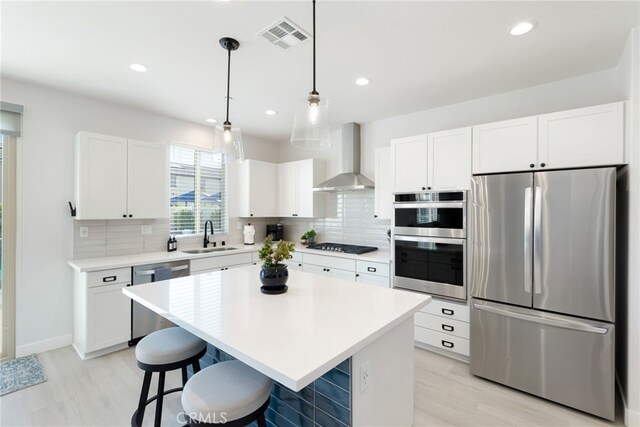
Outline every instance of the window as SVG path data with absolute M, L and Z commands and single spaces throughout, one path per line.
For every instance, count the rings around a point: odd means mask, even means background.
M 226 179 L 226 163 L 224 155 L 177 146 L 170 146 L 170 210 L 171 218 L 170 223 L 171 235 L 185 235 L 198 234 L 204 232 L 204 225 L 207 220 L 211 220 L 213 224 L 215 233 L 228 233 Z

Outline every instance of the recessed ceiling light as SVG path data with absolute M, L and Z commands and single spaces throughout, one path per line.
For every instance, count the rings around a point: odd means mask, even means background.
M 207 120 L 206 118 L 206 122 L 211 123 L 217 123 L 217 120 L 212 118 L 208 118 Z
M 277 114 L 277 112 L 273 110 L 266 110 L 265 113 L 267 115 L 273 116 Z
M 534 29 L 536 25 L 536 21 L 523 21 L 513 26 L 510 31 L 510 34 L 516 36 L 524 35 Z
M 146 72 L 148 71 L 148 67 L 142 64 L 135 63 L 130 65 L 130 69 L 137 72 Z
M 355 81 L 356 85 L 361 86 L 365 86 L 369 84 L 370 84 L 371 80 L 365 77 L 360 77 Z

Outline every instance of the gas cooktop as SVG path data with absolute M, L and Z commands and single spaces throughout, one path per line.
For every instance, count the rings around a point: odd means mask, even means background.
M 308 245 L 309 250 L 310 249 L 324 250 L 328 251 L 359 255 L 371 252 L 378 250 L 377 247 L 364 246 L 344 244 L 332 243 L 317 243 Z

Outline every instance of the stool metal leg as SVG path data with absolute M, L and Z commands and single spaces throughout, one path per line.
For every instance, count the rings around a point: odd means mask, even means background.
M 164 393 L 165 378 L 166 372 L 160 372 L 159 374 L 158 389 L 157 393 L 156 410 L 154 423 L 154 427 L 161 427 L 162 410 Z
M 146 370 L 144 377 L 143 384 L 140 396 L 137 414 L 135 422 L 137 426 L 142 426 L 143 419 L 146 406 L 146 402 L 148 397 L 150 385 L 151 384 L 152 372 Z
M 267 427 L 267 426 L 264 413 L 261 413 L 257 418 L 257 423 L 258 427 Z
M 199 362 L 199 360 L 195 360 L 193 363 L 194 374 L 199 372 L 201 370 Z
M 186 367 L 182 367 L 181 372 L 182 370 L 182 381 L 183 387 L 186 385 L 188 378 L 187 368 Z

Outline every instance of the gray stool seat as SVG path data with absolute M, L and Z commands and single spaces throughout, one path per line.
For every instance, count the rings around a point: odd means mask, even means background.
M 163 365 L 177 362 L 191 358 L 206 348 L 206 342 L 190 333 L 179 327 L 172 327 L 153 332 L 145 337 L 137 344 L 135 352 L 137 361 L 149 365 Z
M 206 422 L 210 423 L 212 419 L 220 420 L 223 412 L 227 421 L 239 420 L 259 410 L 269 399 L 273 381 L 269 378 L 237 360 L 216 363 L 202 370 L 190 378 L 184 388 L 181 399 L 184 412 L 195 421 Z

